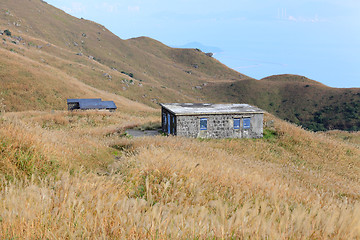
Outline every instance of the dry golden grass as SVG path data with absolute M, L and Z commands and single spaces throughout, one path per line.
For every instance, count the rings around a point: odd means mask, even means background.
M 1 152 L 16 151 L 24 146 L 39 161 L 30 175 L 14 174 L 12 179 L 2 167 L 2 184 L 0 198 L 0 238 L 55 239 L 101 238 L 124 239 L 207 239 L 211 238 L 292 239 L 360 239 L 360 207 L 358 203 L 360 190 L 360 149 L 352 143 L 341 141 L 323 134 L 308 132 L 268 115 L 265 120 L 275 120 L 274 128 L 266 130 L 266 139 L 251 140 L 247 139 L 204 140 L 160 136 L 156 137 L 130 138 L 122 135 L 124 129 L 156 121 L 156 115 L 147 114 L 139 115 L 102 112 L 28 112 L 26 113 L 6 113 L 1 121 L 1 135 L 11 142 L 11 148 L 1 145 Z M 0 158 L 1 163 L 9 163 L 15 173 L 23 173 L 23 169 L 15 169 L 17 159 L 8 154 L 6 159 Z M 55 159 L 58 167 L 42 175 L 39 169 L 51 159 Z
M 356 132 L 350 132 L 335 130 L 331 131 L 330 131 L 323 133 L 327 136 L 333 137 L 337 139 L 341 140 L 347 143 L 349 143 L 356 147 L 360 148 L 360 131 Z
M 3 116 L 1 126 L 1 134 L 4 144 L 9 142 L 6 148 L 12 149 L 9 154 L 10 160 L 18 148 L 24 146 L 32 151 L 41 153 L 45 156 L 50 156 L 55 159 L 62 159 L 59 163 L 62 169 L 65 169 L 82 166 L 88 169 L 107 166 L 108 162 L 113 160 L 112 150 L 107 147 L 107 143 L 109 136 L 115 137 L 123 134 L 126 128 L 137 126 L 149 121 L 154 121 L 155 117 L 148 113 L 146 116 L 140 112 L 135 115 L 130 115 L 125 112 L 118 112 L 112 113 L 99 111 L 77 112 L 36 112 L 8 113 Z

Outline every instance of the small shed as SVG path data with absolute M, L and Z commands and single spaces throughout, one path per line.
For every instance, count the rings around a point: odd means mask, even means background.
M 166 104 L 160 104 L 162 107 L 162 129 L 165 133 L 174 135 L 198 138 L 196 137 L 205 138 L 259 138 L 263 137 L 263 117 L 264 111 L 256 107 L 245 104 L 221 104 L 187 103 L 168 103 Z
M 74 110 L 78 109 L 83 110 L 92 110 L 90 109 L 99 110 L 104 110 L 115 111 L 117 108 L 114 102 L 112 101 L 103 101 L 99 98 L 96 98 L 92 99 L 67 99 L 68 110 Z

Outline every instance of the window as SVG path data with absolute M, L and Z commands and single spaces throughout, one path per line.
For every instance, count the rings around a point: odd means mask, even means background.
M 240 129 L 240 119 L 239 118 L 235 118 L 234 121 L 233 125 L 234 129 Z
M 250 129 L 251 123 L 250 118 L 244 118 L 243 121 L 243 129 Z
M 207 118 L 201 118 L 200 121 L 200 130 L 207 130 Z

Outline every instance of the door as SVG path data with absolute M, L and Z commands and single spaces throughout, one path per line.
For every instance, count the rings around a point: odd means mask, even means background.
M 234 128 L 233 133 L 234 131 L 233 137 L 237 138 L 241 138 L 242 136 L 242 131 L 240 127 L 240 125 L 241 119 L 239 118 L 234 118 L 233 121 L 233 130 Z
M 172 133 L 170 131 L 171 127 L 170 129 L 171 122 L 170 120 L 170 116 L 169 112 L 167 116 L 168 122 L 168 134 Z
M 243 130 L 242 137 L 245 138 L 249 138 L 250 134 L 251 122 L 251 118 L 243 118 Z

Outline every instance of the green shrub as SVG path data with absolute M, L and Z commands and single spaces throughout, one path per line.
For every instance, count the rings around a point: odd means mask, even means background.
M 132 78 L 134 77 L 133 73 L 129 73 L 124 71 L 121 71 L 121 73 L 127 75 Z
M 263 139 L 269 140 L 276 139 L 278 135 L 276 131 L 272 129 L 266 128 L 265 128 L 263 132 Z
M 8 29 L 3 32 L 8 36 L 11 36 L 12 34 Z
M 49 157 L 38 151 L 35 147 L 24 142 L 20 142 L 16 140 L 12 139 L 8 139 L 4 137 L 0 137 L 0 153 L 1 151 L 0 160 L 5 164 L 0 167 L 0 172 L 6 175 L 6 174 L 10 175 L 31 177 L 31 175 L 35 174 L 42 177 L 46 176 L 50 174 L 56 174 L 60 166 L 54 158 Z M 9 166 L 5 169 L 4 166 Z

